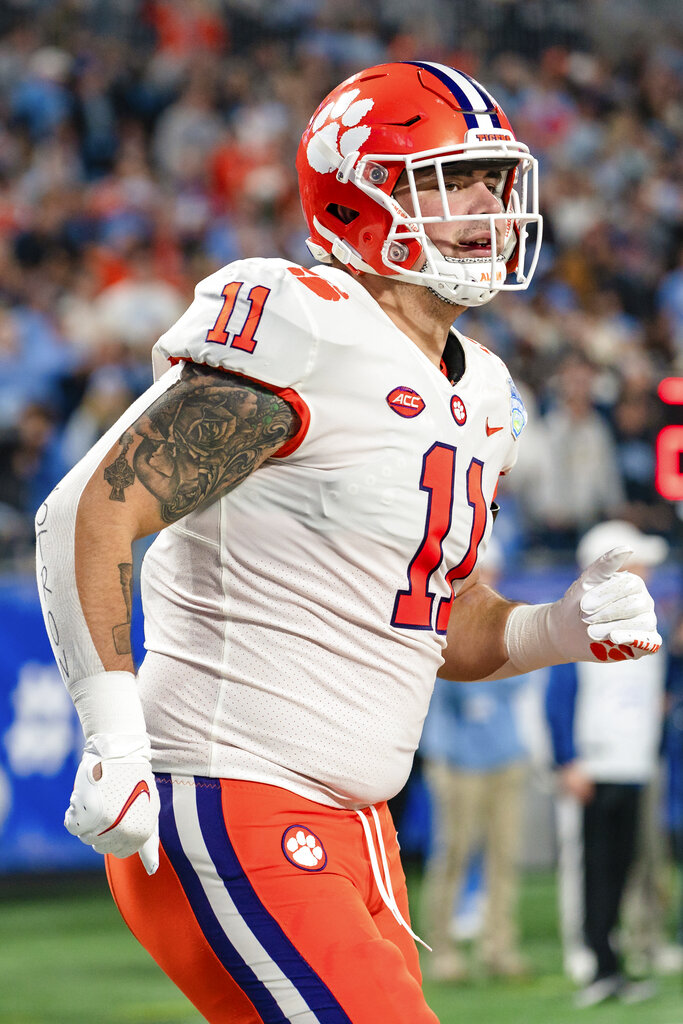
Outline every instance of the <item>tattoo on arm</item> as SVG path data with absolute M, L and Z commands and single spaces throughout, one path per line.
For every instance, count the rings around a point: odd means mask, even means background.
M 113 627 L 112 633 L 115 650 L 120 655 L 131 654 L 130 627 L 132 616 L 133 563 L 120 563 L 118 566 L 120 579 L 127 615 L 126 622 Z M 126 500 L 115 498 L 114 500 Z
M 161 519 L 171 524 L 202 505 L 229 492 L 297 432 L 299 422 L 295 412 L 283 399 L 259 385 L 224 372 L 189 363 L 184 368 L 180 380 L 161 396 L 131 428 L 142 439 L 132 454 L 132 466 L 127 457 L 135 436 L 127 431 L 120 439 L 121 450 L 114 461 L 104 469 L 104 479 L 111 487 L 110 500 L 125 502 L 125 490 L 137 479 L 159 500 Z
M 112 464 L 105 468 L 104 475 L 106 482 L 111 485 L 112 489 L 109 496 L 110 500 L 125 502 L 125 487 L 133 485 L 135 478 L 134 472 L 126 460 L 127 453 L 134 440 L 133 434 L 126 432 L 121 438 L 119 442 L 122 446 L 122 450 Z

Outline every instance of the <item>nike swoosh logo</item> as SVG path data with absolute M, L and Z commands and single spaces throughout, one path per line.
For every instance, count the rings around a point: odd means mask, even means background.
M 140 780 L 136 785 L 125 802 L 115 821 L 107 828 L 98 834 L 100 836 L 105 834 L 117 827 L 124 817 L 132 805 L 138 797 L 145 793 L 151 801 L 149 788 L 146 781 Z
M 489 426 L 489 422 L 487 417 L 486 424 L 486 433 L 488 437 L 503 429 L 503 426 L 491 427 Z

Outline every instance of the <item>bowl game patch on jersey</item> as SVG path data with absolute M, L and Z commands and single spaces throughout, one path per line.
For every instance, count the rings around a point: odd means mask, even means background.
M 513 381 L 511 377 L 507 379 L 510 387 L 511 417 L 511 429 L 513 437 L 517 440 L 522 432 L 527 422 L 528 417 L 525 406 L 520 393 Z

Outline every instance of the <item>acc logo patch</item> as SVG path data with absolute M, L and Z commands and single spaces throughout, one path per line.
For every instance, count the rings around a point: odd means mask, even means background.
M 287 860 L 295 866 L 308 871 L 320 871 L 327 865 L 327 855 L 321 842 L 316 835 L 303 825 L 292 825 L 285 830 L 282 837 L 282 850 Z
M 453 395 L 450 402 L 452 415 L 456 423 L 461 426 L 464 425 L 467 419 L 467 412 L 463 401 L 457 395 Z
M 424 401 L 419 394 L 412 389 L 406 386 L 399 386 L 394 389 L 386 396 L 386 400 L 391 409 L 399 415 L 406 418 L 412 418 L 420 414 L 424 410 L 425 406 Z

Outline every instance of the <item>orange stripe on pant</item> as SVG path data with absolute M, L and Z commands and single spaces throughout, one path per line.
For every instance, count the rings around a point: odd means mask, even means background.
M 424 999 L 415 943 L 382 902 L 371 869 L 362 826 L 355 812 L 326 807 L 273 786 L 230 780 L 182 779 L 158 776 L 162 808 L 160 825 L 163 853 L 158 873 L 149 879 L 137 856 L 123 860 L 107 857 L 108 876 L 117 904 L 129 927 L 164 970 L 212 1024 L 278 1024 L 291 1020 L 316 1024 L 438 1024 Z M 394 893 L 402 916 L 408 921 L 407 895 L 393 824 L 385 803 L 378 808 Z

